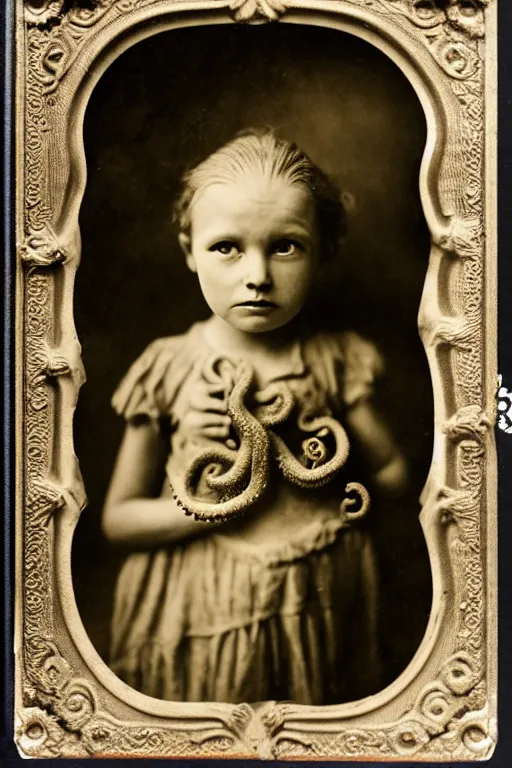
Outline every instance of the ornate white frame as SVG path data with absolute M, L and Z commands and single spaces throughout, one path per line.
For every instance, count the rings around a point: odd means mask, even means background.
M 98 0 L 86 6 L 78 0 L 17 0 L 17 331 L 18 345 L 17 428 L 16 743 L 25 756 L 112 756 L 309 758 L 449 760 L 481 759 L 491 756 L 496 740 L 496 459 L 492 427 L 495 419 L 496 363 L 496 0 Z M 384 52 L 404 72 L 415 89 L 427 118 L 428 134 L 420 175 L 421 197 L 433 244 L 419 315 L 420 330 L 429 361 L 435 400 L 435 439 L 431 470 L 424 492 L 421 519 L 430 555 L 434 584 L 433 607 L 425 637 L 409 667 L 389 687 L 368 699 L 331 708 L 272 703 L 263 706 L 171 703 L 149 698 L 123 684 L 100 659 L 83 629 L 73 595 L 70 560 L 73 531 L 86 499 L 73 449 L 72 422 L 83 374 L 73 317 L 73 282 L 80 255 L 78 213 L 87 175 L 81 129 L 87 101 L 102 72 L 127 47 L 160 30 L 204 24 L 261 23 L 277 21 L 325 26 L 358 35 Z

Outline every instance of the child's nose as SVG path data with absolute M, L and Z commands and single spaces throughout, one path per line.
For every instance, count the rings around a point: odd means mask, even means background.
M 271 279 L 268 261 L 265 254 L 259 252 L 245 253 L 245 259 L 246 263 L 245 282 L 246 287 L 252 289 L 261 290 L 268 289 L 271 285 Z

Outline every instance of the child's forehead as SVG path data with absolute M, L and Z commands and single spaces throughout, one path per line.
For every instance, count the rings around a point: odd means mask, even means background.
M 262 210 L 267 208 L 273 211 L 278 211 L 283 215 L 293 215 L 299 211 L 301 215 L 315 206 L 310 189 L 303 183 L 293 183 L 281 177 L 267 177 L 260 173 L 245 173 L 238 175 L 232 179 L 220 180 L 215 180 L 199 189 L 193 202 L 192 208 L 199 214 L 228 213 L 233 214 L 249 212 L 255 209 Z

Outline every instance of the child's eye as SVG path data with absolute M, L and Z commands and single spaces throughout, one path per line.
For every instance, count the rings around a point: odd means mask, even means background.
M 295 242 L 288 240 L 283 240 L 275 243 L 273 247 L 273 253 L 278 256 L 293 256 L 296 252 L 299 246 Z
M 238 247 L 236 243 L 229 241 L 221 241 L 216 243 L 209 248 L 210 251 L 219 253 L 224 256 L 232 256 L 238 253 Z

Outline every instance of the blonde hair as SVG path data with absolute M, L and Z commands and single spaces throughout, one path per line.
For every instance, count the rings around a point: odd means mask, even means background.
M 249 170 L 258 172 L 269 179 L 280 179 L 290 184 L 301 184 L 309 190 L 314 200 L 320 237 L 320 254 L 322 259 L 329 260 L 337 255 L 339 244 L 346 231 L 346 211 L 340 199 L 340 193 L 324 172 L 315 165 L 307 155 L 294 144 L 280 138 L 270 129 L 248 129 L 211 154 L 206 159 L 183 175 L 181 193 L 175 205 L 174 213 L 180 232 L 190 236 L 191 224 L 191 210 L 196 196 L 208 186 L 217 183 L 228 183 Z

